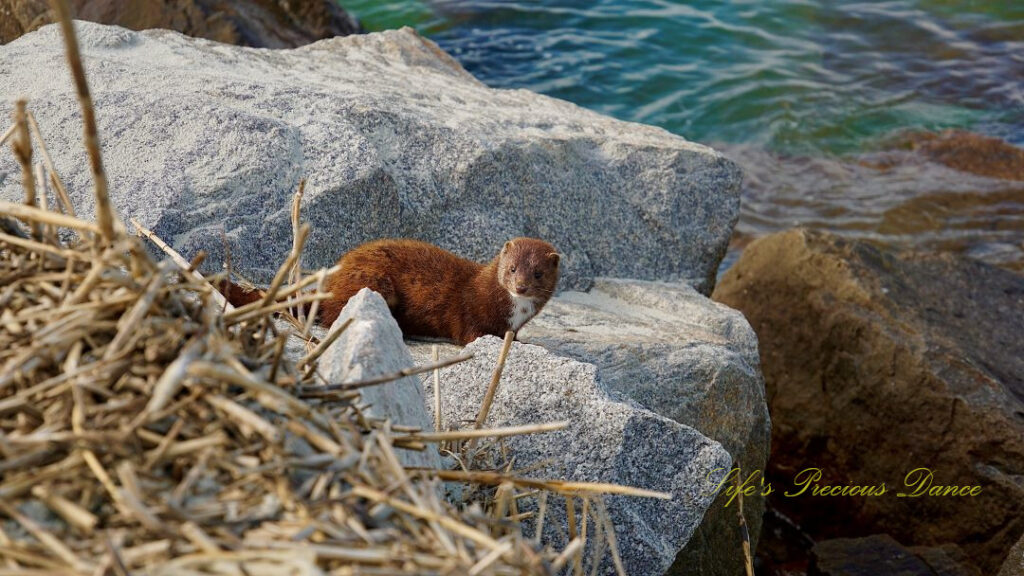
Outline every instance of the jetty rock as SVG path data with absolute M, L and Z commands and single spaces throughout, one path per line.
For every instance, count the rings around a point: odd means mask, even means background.
M 615 120 L 566 102 L 522 90 L 498 90 L 483 85 L 434 44 L 409 29 L 332 38 L 294 49 L 269 50 L 228 45 L 164 30 L 135 31 L 78 20 L 76 27 L 96 112 L 112 202 L 123 219 L 136 218 L 187 257 L 206 250 L 205 270 L 220 269 L 226 236 L 235 268 L 249 272 L 257 282 L 267 282 L 292 245 L 289 205 L 301 179 L 306 181 L 301 215 L 314 226 L 304 252 L 304 267 L 330 266 L 345 250 L 379 237 L 415 237 L 476 260 L 489 260 L 510 237 L 526 235 L 548 239 L 563 255 L 563 288 L 586 289 L 595 276 L 684 281 L 709 294 L 739 213 L 741 173 L 737 166 L 719 153 L 658 128 Z M 15 97 L 27 98 L 79 214 L 94 213 L 88 164 L 84 161 L 79 107 L 66 67 L 60 28 L 51 24 L 0 47 L 0 117 L 10 117 Z M 12 157 L 0 159 L 0 199 L 21 200 L 20 172 Z
M 606 278 L 598 278 L 588 293 L 567 291 L 554 298 L 518 335 L 523 342 L 537 344 L 557 354 L 597 365 L 602 383 L 610 392 L 629 398 L 655 413 L 692 427 L 720 443 L 728 451 L 744 480 L 753 474 L 753 486 L 757 486 L 768 459 L 771 425 L 760 368 L 757 337 L 745 318 L 737 311 L 708 299 L 688 285 Z M 736 511 L 737 505 L 722 491 L 671 569 L 670 574 L 732 575 L 744 573 L 742 554 L 729 553 L 741 547 L 742 537 Z M 744 497 L 743 510 L 753 550 L 758 542 L 765 505 L 759 491 Z
M 602 383 L 600 370 L 595 365 L 560 356 L 538 346 L 513 341 L 485 426 L 490 428 L 566 421 L 569 427 L 553 432 L 503 438 L 500 452 L 514 463 L 514 470 L 529 470 L 523 476 L 585 482 L 613 483 L 671 494 L 668 500 L 630 496 L 605 496 L 619 551 L 626 574 L 653 575 L 664 574 L 699 525 L 715 498 L 717 485 L 731 465 L 731 458 L 722 446 L 691 427 L 660 416 L 613 392 Z M 502 347 L 502 340 L 493 336 L 484 336 L 467 345 L 462 353 L 474 354 L 472 359 L 440 371 L 441 427 L 461 428 L 475 420 Z M 548 498 L 543 541 L 564 547 L 568 530 L 565 498 Z M 421 344 L 413 346 L 413 354 L 424 364 L 430 346 Z M 610 554 L 606 552 L 600 574 L 616 574 Z M 433 396 L 433 380 L 429 374 L 422 380 L 428 397 Z M 595 541 L 594 523 L 591 519 L 588 540 Z M 576 516 L 582 518 L 580 500 L 575 498 Z M 445 345 L 445 357 L 459 348 Z
M 857 537 L 866 533 L 886 533 L 907 547 L 957 544 L 983 574 L 995 574 L 1024 532 L 1024 344 L 1024 276 L 974 260 L 946 254 L 901 253 L 822 232 L 795 229 L 760 238 L 749 245 L 715 290 L 715 299 L 743 311 L 759 336 L 762 365 L 773 428 L 769 474 L 787 483 L 799 472 L 812 466 L 823 471 L 818 486 L 887 486 L 886 497 L 847 496 L 828 506 L 813 498 L 778 498 L 783 513 L 813 538 Z M 951 496 L 953 490 L 981 486 L 972 496 Z
M 313 225 L 301 262 L 305 269 L 331 266 L 342 253 L 366 241 L 383 237 L 416 237 L 480 262 L 492 258 L 508 238 L 523 235 L 545 238 L 562 253 L 562 292 L 526 327 L 505 368 L 515 383 L 501 387 L 489 425 L 535 422 L 561 414 L 579 435 L 556 433 L 507 440 L 518 453 L 516 466 L 556 457 L 570 479 L 618 482 L 672 493 L 672 501 L 612 497 L 607 500 L 629 574 L 736 574 L 742 569 L 741 534 L 734 506 L 726 508 L 711 486 L 729 467 L 764 468 L 770 429 L 754 333 L 740 314 L 707 299 L 739 213 L 740 170 L 718 152 L 653 127 L 623 122 L 525 90 L 494 90 L 477 81 L 439 48 L 409 29 L 329 39 L 296 49 L 271 50 L 231 46 L 161 30 L 140 32 L 85 22 L 75 23 L 93 96 L 112 203 L 123 219 L 135 218 L 188 258 L 205 251 L 204 271 L 220 271 L 229 247 L 232 267 L 260 285 L 267 283 L 292 246 L 291 204 L 300 181 L 305 180 L 300 219 Z M 81 112 L 66 71 L 60 30 L 48 25 L 0 48 L 0 117 L 9 117 L 15 97 L 26 97 L 78 213 L 90 218 L 94 211 L 91 180 L 81 141 Z M 357 323 L 365 315 L 373 321 L 336 341 L 322 361 L 337 368 L 330 378 L 350 381 L 368 376 L 373 354 L 387 355 L 389 370 L 408 366 L 381 302 L 367 293 L 349 307 Z M 442 370 L 442 386 L 460 402 L 444 406 L 446 423 L 475 413 L 501 341 L 486 337 L 470 345 L 477 358 Z M 405 399 L 369 398 L 377 416 L 401 425 L 427 426 L 429 418 L 404 413 L 425 396 L 403 381 L 394 385 Z M 0 199 L 22 201 L 20 167 L 7 155 L 0 157 Z M 743 506 L 755 542 L 763 503 L 752 497 Z M 412 344 L 418 362 L 429 362 L 429 346 Z M 529 403 L 516 393 L 537 392 Z
M 135 30 L 162 28 L 176 30 L 190 36 L 206 38 L 226 43 L 257 47 L 278 48 L 300 46 L 320 39 L 357 33 L 361 30 L 359 23 L 333 0 L 148 0 L 144 3 L 133 0 L 69 0 L 72 13 L 83 20 L 122 26 Z M 48 0 L 0 0 L 0 44 L 6 44 L 26 33 L 56 21 L 56 14 Z
M 335 331 L 344 330 L 321 356 L 318 369 L 323 381 L 335 385 L 356 382 L 391 375 L 414 367 L 413 359 L 402 338 L 402 333 L 382 296 L 365 287 L 350 299 L 328 332 L 317 332 L 325 339 Z M 361 412 L 367 418 L 385 420 L 390 419 L 393 423 L 417 428 L 425 432 L 432 431 L 432 422 L 426 407 L 427 403 L 418 379 L 410 376 L 359 389 Z M 435 445 L 431 444 L 421 451 L 395 449 L 399 460 L 405 467 L 441 468 L 442 462 Z
M 534 355 L 544 365 L 575 366 L 574 378 L 586 381 L 568 386 L 553 368 L 547 377 L 533 370 L 521 375 L 507 368 L 498 390 L 510 387 L 528 391 L 496 399 L 511 403 L 502 410 L 502 422 L 532 420 L 546 410 L 544 396 L 580 386 L 593 395 L 649 418 L 655 414 L 714 441 L 746 475 L 764 470 L 769 450 L 771 423 L 766 404 L 756 336 L 740 312 L 714 302 L 687 285 L 623 279 L 597 278 L 589 292 L 567 291 L 555 296 L 536 317 L 522 328 L 510 354 L 510 363 L 516 354 Z M 636 547 L 638 558 L 647 554 L 651 560 L 629 574 L 690 574 L 731 576 L 743 572 L 742 539 L 735 502 L 727 507 L 728 496 L 721 492 L 712 502 L 691 503 L 686 522 L 677 519 L 683 513 L 657 509 L 627 518 L 618 535 L 622 548 Z M 562 460 L 608 459 L 619 450 L 656 450 L 660 455 L 636 477 L 649 485 L 667 481 L 674 468 L 659 469 L 657 462 L 672 461 L 691 449 L 658 432 L 642 442 L 636 435 L 622 437 L 623 447 L 595 449 L 580 456 L 567 444 L 556 449 Z M 489 377 L 484 377 L 468 362 L 441 370 L 442 396 L 447 399 L 441 409 L 446 418 L 476 410 Z M 579 394 L 569 394 L 549 417 L 598 427 L 586 420 L 604 418 L 601 411 L 579 405 Z M 756 546 L 765 504 L 758 492 L 744 498 L 744 514 L 752 544 Z M 433 343 L 408 342 L 419 365 L 429 363 Z M 536 459 L 532 446 L 512 445 L 506 447 L 517 461 Z M 583 445 L 604 445 L 584 429 L 576 429 Z M 441 345 L 441 357 L 465 353 L 453 345 Z M 650 539 L 652 531 L 661 543 L 652 549 L 635 543 Z M 695 527 L 691 521 L 697 509 L 703 516 Z M 708 478 L 688 480 L 707 486 Z M 615 481 L 614 471 L 601 481 Z M 601 469 L 592 463 L 579 469 Z M 474 342 L 464 352 L 476 351 Z M 423 382 L 432 391 L 432 379 Z M 720 482 L 721 472 L 710 476 Z

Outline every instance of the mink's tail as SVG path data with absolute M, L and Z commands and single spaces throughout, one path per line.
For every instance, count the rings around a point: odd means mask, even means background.
M 216 287 L 231 305 L 237 308 L 248 304 L 262 300 L 265 296 L 266 292 L 257 288 L 242 286 L 228 280 L 217 282 Z M 312 304 L 308 302 L 301 305 L 301 312 L 303 316 L 309 316 Z M 287 311 L 294 316 L 298 317 L 299 313 L 299 307 L 298 306 L 287 309 Z M 318 314 L 321 318 L 323 314 Z
M 240 307 L 260 300 L 265 296 L 265 292 L 254 287 L 250 288 L 244 287 L 227 280 L 217 283 L 216 287 L 233 307 Z

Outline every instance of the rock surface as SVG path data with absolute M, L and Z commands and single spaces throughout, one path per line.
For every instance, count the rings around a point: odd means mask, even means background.
M 945 256 L 896 256 L 859 242 L 849 242 L 825 234 L 794 230 L 754 241 L 722 279 L 714 298 L 743 312 L 759 336 L 763 372 L 773 421 L 771 472 L 788 489 L 796 472 L 811 466 L 823 469 L 822 485 L 876 485 L 884 481 L 890 492 L 880 497 L 842 497 L 824 507 L 816 497 L 786 498 L 779 505 L 815 538 L 885 532 L 910 545 L 959 544 L 984 573 L 995 573 L 1024 530 L 1024 345 L 1024 277 L 974 261 Z M 911 492 L 904 484 L 906 475 L 916 467 L 929 467 L 937 485 L 981 485 L 978 496 L 898 498 L 895 492 Z
M 76 18 L 106 24 L 113 24 L 136 30 L 158 28 L 175 30 L 188 35 L 236 45 L 272 48 L 284 48 L 301 46 L 321 39 L 357 33 L 360 29 L 359 23 L 332 0 L 246 0 L 229 2 L 224 0 L 148 0 L 144 2 L 125 0 L 69 0 Z M 0 44 L 8 43 L 25 34 L 56 20 L 48 0 L 0 0 Z
M 608 496 L 607 501 L 627 574 L 662 574 L 669 568 L 683 544 L 692 536 L 714 496 L 714 481 L 732 461 L 722 446 L 693 429 L 660 416 L 629 401 L 609 397 L 597 366 L 558 356 L 535 345 L 514 343 L 508 356 L 502 379 L 487 421 L 487 427 L 518 425 L 568 420 L 569 428 L 555 432 L 506 438 L 507 453 L 520 471 L 541 463 L 542 467 L 529 472 L 530 477 L 564 478 L 575 481 L 609 482 L 672 493 L 672 500 Z M 441 371 L 442 418 L 445 426 L 474 420 L 503 342 L 489 335 L 472 342 L 464 351 L 476 355 L 473 359 Z M 566 535 L 564 501 L 555 497 L 549 500 L 548 526 L 561 517 L 562 526 L 544 533 L 552 542 L 563 544 Z M 425 362 L 429 346 L 419 345 L 413 350 Z M 432 394 L 432 378 L 423 380 L 429 398 Z M 609 563 L 604 573 L 615 573 Z
M 291 246 L 290 203 L 300 179 L 307 178 L 302 216 L 314 225 L 302 265 L 312 268 L 333 264 L 341 253 L 368 239 L 414 236 L 478 261 L 490 260 L 509 236 L 528 235 L 549 239 L 563 254 L 563 287 L 585 288 L 595 275 L 688 281 L 709 292 L 738 214 L 740 171 L 719 153 L 652 127 L 618 121 L 558 100 L 521 90 L 495 90 L 480 84 L 435 45 L 407 29 L 326 40 L 294 50 L 269 51 L 218 44 L 165 31 L 136 32 L 79 21 L 79 37 L 95 103 L 113 204 L 124 218 L 136 218 L 188 257 L 207 250 L 206 269 L 217 269 L 222 259 L 222 230 L 230 241 L 234 268 L 266 283 Z M 39 73 L 66 68 L 59 30 L 50 25 L 0 48 L 1 117 L 9 117 L 14 96 L 27 96 L 79 213 L 93 213 L 88 167 L 82 151 L 78 104 L 67 73 Z M 9 154 L 0 158 L 0 198 L 21 200 L 20 171 Z
M 1006 559 L 997 576 L 1024 576 L 1024 533 L 1021 538 L 1008 554 Z
M 350 318 L 353 322 L 321 356 L 319 370 L 325 381 L 331 384 L 354 382 L 397 372 L 415 366 L 412 357 L 402 338 L 402 333 L 380 294 L 365 288 L 350 299 L 329 331 L 336 331 Z M 417 427 L 425 431 L 433 431 L 432 421 L 427 411 L 423 390 L 417 378 L 410 376 L 384 384 L 361 388 L 362 405 L 369 405 L 362 411 L 368 418 L 391 419 L 392 424 Z M 428 444 L 425 451 L 395 450 L 403 466 L 441 468 L 441 460 L 435 444 Z
M 709 300 L 686 285 L 599 278 L 588 293 L 564 292 L 552 300 L 518 335 L 521 341 L 542 346 L 553 353 L 596 365 L 602 385 L 660 415 L 692 427 L 722 444 L 732 457 L 735 465 L 748 472 L 764 471 L 770 445 L 770 423 L 759 366 L 757 340 L 753 330 L 739 312 Z M 675 572 L 707 575 L 731 575 L 742 573 L 741 536 L 736 515 L 736 504 L 725 508 L 726 497 L 723 493 L 711 508 L 678 561 Z M 744 499 L 745 518 L 755 547 L 765 503 L 758 495 Z
M 886 533 L 862 538 L 836 539 L 818 543 L 812 550 L 812 562 L 807 576 L 878 576 L 882 575 L 903 576 L 981 576 L 980 571 L 961 565 L 957 558 L 962 556 L 962 552 L 955 546 L 944 548 L 906 548 Z
M 931 160 L 957 170 L 987 177 L 1018 181 L 1024 180 L 1024 149 L 1008 143 L 1000 139 L 958 130 L 947 130 L 939 133 L 927 132 L 912 132 L 903 134 L 893 140 L 892 145 L 918 152 Z

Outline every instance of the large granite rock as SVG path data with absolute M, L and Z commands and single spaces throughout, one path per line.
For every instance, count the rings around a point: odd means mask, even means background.
M 773 421 L 771 472 L 788 489 L 795 474 L 811 465 L 823 469 L 822 485 L 886 485 L 889 493 L 880 497 L 844 497 L 830 500 L 827 507 L 811 496 L 778 500 L 787 514 L 817 538 L 885 532 L 908 545 L 959 544 L 985 574 L 995 573 L 1024 530 L 1024 337 L 1024 277 L 974 261 L 945 256 L 905 255 L 901 257 L 859 242 L 849 242 L 830 235 L 794 230 L 754 241 L 722 279 L 714 298 L 743 312 L 759 336 L 762 367 Z M 978 496 L 899 498 L 896 492 L 913 492 L 904 485 L 907 474 L 917 467 L 931 468 L 934 484 L 982 486 Z
M 231 44 L 257 47 L 278 48 L 296 47 L 326 38 L 360 32 L 359 24 L 333 0 L 234 0 L 149 0 L 142 2 L 134 0 L 71 0 L 72 13 L 79 19 L 108 24 L 114 24 L 135 30 L 158 28 L 171 29 L 189 35 Z M 0 44 L 11 42 L 24 34 L 55 21 L 55 15 L 48 0 L 0 0 Z
M 398 372 L 414 366 L 412 357 L 402 338 L 402 333 L 382 297 L 366 287 L 349 300 L 329 331 L 338 330 L 350 318 L 353 322 L 321 356 L 318 370 L 325 381 L 331 384 L 354 382 Z M 361 404 L 367 407 L 362 411 L 367 417 L 391 420 L 394 425 L 413 426 L 425 431 L 433 431 L 433 423 L 427 411 L 423 390 L 417 378 L 409 376 L 384 384 L 361 388 Z M 404 466 L 441 468 L 441 460 L 435 444 L 428 444 L 424 451 L 397 450 L 398 457 Z
M 540 345 L 553 353 L 597 365 L 601 385 L 663 416 L 692 427 L 722 444 L 745 475 L 765 470 L 770 441 L 770 423 L 759 366 L 756 334 L 740 313 L 720 304 L 714 303 L 686 285 L 599 278 L 588 293 L 566 292 L 553 299 L 518 335 L 521 341 Z M 673 573 L 732 576 L 743 572 L 740 531 L 735 502 L 728 508 L 724 492 L 710 509 L 673 569 Z M 744 500 L 745 519 L 755 548 L 765 504 L 759 494 Z
M 504 441 L 506 453 L 518 470 L 542 465 L 528 474 L 532 477 L 564 478 L 575 481 L 609 482 L 672 493 L 672 500 L 625 497 L 606 498 L 627 574 L 663 574 L 695 530 L 714 498 L 715 483 L 732 461 L 721 445 L 691 428 L 658 415 L 627 400 L 610 395 L 596 366 L 560 356 L 533 345 L 513 343 L 487 423 L 491 427 L 568 420 L 569 428 L 551 433 L 510 437 Z M 488 335 L 469 344 L 464 351 L 475 355 L 473 359 L 445 369 L 441 372 L 442 420 L 446 426 L 475 419 L 501 347 L 501 340 Z M 549 542 L 564 546 L 566 534 L 564 500 L 555 498 L 549 500 L 549 526 L 561 517 L 561 525 L 544 533 Z M 418 345 L 413 352 L 425 358 L 429 346 Z M 432 378 L 423 379 L 428 397 L 432 395 Z M 615 573 L 609 562 L 602 573 Z
M 510 236 L 531 235 L 551 241 L 563 254 L 563 287 L 585 288 L 595 275 L 688 281 L 709 292 L 738 214 L 740 171 L 717 152 L 652 127 L 622 122 L 528 91 L 490 89 L 478 82 L 435 45 L 409 29 L 329 39 L 299 49 L 272 51 L 229 46 L 164 31 L 134 32 L 80 21 L 77 26 L 95 104 L 113 202 L 123 218 L 136 218 L 187 256 L 207 250 L 206 268 L 217 269 L 222 258 L 222 230 L 230 241 L 234 268 L 266 282 L 291 246 L 290 203 L 300 179 L 307 178 L 302 215 L 314 225 L 302 263 L 308 267 L 331 265 L 343 251 L 371 238 L 403 236 L 420 238 L 480 261 L 490 259 Z M 14 96 L 28 96 L 79 213 L 93 213 L 88 167 L 82 151 L 79 107 L 68 77 L 58 28 L 50 25 L 0 48 L 1 117 L 9 117 Z M 9 154 L 0 156 L 0 199 L 21 199 L 19 169 Z

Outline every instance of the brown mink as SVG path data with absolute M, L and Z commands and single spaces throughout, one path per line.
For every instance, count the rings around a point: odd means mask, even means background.
M 426 242 L 404 239 L 378 240 L 361 245 L 343 255 L 339 261 L 339 270 L 327 278 L 326 289 L 333 296 L 321 303 L 318 323 L 328 326 L 332 324 L 350 298 L 363 288 L 368 287 L 382 295 L 406 337 L 430 337 L 447 339 L 463 345 L 485 334 L 501 336 L 508 330 L 517 331 L 545 305 L 552 295 L 558 280 L 560 256 L 552 245 L 539 239 L 520 237 L 506 242 L 498 255 L 485 265 L 462 258 Z M 225 293 L 232 305 L 241 305 L 259 299 L 260 295 L 228 283 Z

